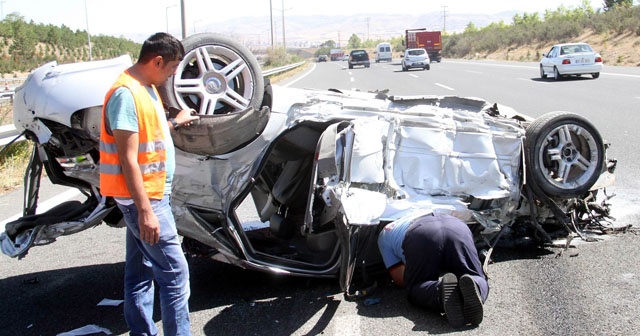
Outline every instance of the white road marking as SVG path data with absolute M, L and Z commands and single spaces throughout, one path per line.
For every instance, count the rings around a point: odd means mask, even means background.
M 455 91 L 455 89 L 444 85 L 439 83 L 435 83 L 435 85 L 443 88 L 448 90 Z
M 414 74 L 409 74 L 409 76 L 411 76 L 415 78 L 419 78 L 420 77 Z
M 350 81 L 353 82 L 355 81 L 355 78 L 354 77 L 350 77 Z
M 466 72 L 477 74 L 483 74 L 483 72 L 478 71 L 466 70 Z
M 299 77 L 292 81 L 282 86 L 287 87 L 293 84 L 310 74 L 316 68 L 316 64 L 313 64 L 312 67 L 312 69 L 307 72 L 306 73 L 299 76 Z

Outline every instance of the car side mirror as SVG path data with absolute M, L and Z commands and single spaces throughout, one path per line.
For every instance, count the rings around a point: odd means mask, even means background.
M 542 55 L 543 57 L 547 57 L 547 53 L 543 53 Z

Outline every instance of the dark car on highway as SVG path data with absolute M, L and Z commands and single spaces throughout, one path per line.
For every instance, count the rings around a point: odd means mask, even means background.
M 367 68 L 371 67 L 370 66 L 370 62 L 368 53 L 364 50 L 352 50 L 350 53 L 348 61 L 348 65 L 349 69 L 353 69 L 354 66 L 363 66 Z

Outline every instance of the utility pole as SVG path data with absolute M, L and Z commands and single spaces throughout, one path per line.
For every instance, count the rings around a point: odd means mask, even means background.
M 369 34 L 370 30 L 370 17 L 368 17 L 366 18 L 367 28 L 367 40 L 369 40 L 370 36 Z
M 185 39 L 186 37 L 187 30 L 186 23 L 186 16 L 185 1 L 183 0 L 181 0 L 181 18 L 182 22 L 181 26 L 182 30 L 182 39 Z
M 447 15 L 446 12 L 448 6 L 442 6 L 443 8 L 443 32 L 447 31 L 446 30 L 446 19 Z
M 271 34 L 271 47 L 273 50 L 274 46 L 274 30 L 273 17 L 273 13 L 272 0 L 270 0 L 270 18 Z
M 88 44 L 89 57 L 89 61 L 92 61 L 92 49 L 90 37 L 89 26 L 88 14 L 87 5 L 87 1 L 85 0 L 85 14 L 87 30 Z M 1 2 L 4 3 L 4 1 Z
M 284 5 L 284 0 L 282 0 L 282 28 L 283 46 L 286 54 L 286 48 L 285 31 L 285 23 L 284 10 L 285 12 Z

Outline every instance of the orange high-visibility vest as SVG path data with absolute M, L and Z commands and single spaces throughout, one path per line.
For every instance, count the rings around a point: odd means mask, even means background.
M 166 146 L 162 122 L 166 123 L 156 110 L 154 102 L 146 88 L 130 75 L 128 70 L 121 74 L 106 95 L 102 111 L 102 117 L 100 139 L 100 191 L 102 195 L 109 196 L 130 198 L 131 194 L 126 184 L 116 146 L 115 138 L 106 132 L 106 107 L 108 101 L 117 88 L 125 86 L 132 92 L 135 104 L 138 120 L 138 134 L 139 138 L 138 155 L 138 163 L 142 174 L 145 191 L 150 199 L 163 199 L 166 176 Z M 152 86 L 156 96 L 160 99 L 156 87 Z

